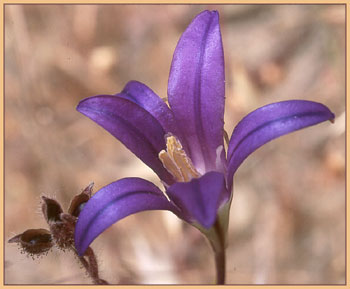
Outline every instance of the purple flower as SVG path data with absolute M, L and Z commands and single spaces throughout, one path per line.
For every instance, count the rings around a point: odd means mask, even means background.
M 267 142 L 285 134 L 328 120 L 334 120 L 334 114 L 323 104 L 302 100 L 292 100 L 269 104 L 250 113 L 239 122 L 232 134 L 226 155 L 224 147 L 224 121 L 225 89 L 224 58 L 218 11 L 204 11 L 195 18 L 183 34 L 178 43 L 173 57 L 168 84 L 168 96 L 169 106 L 147 86 L 137 81 L 130 81 L 119 94 L 113 95 L 99 95 L 82 100 L 76 109 L 97 123 L 118 139 L 155 172 L 163 182 L 165 193 L 149 181 L 139 178 L 125 178 L 112 183 L 99 190 L 88 202 L 81 213 L 75 229 L 75 243 L 79 254 L 83 254 L 93 240 L 112 224 L 131 214 L 147 210 L 169 210 L 185 221 L 199 228 L 208 238 L 214 247 L 223 245 L 227 228 L 229 208 L 231 201 L 234 174 L 242 162 L 254 151 Z

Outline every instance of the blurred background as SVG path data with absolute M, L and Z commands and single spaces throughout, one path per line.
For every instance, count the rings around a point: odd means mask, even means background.
M 328 122 L 283 137 L 264 146 L 247 159 L 235 176 L 234 197 L 231 209 L 227 261 L 227 284 L 344 284 L 345 280 L 345 5 L 5 5 L 5 284 L 87 284 L 91 282 L 71 252 L 64 253 L 55 249 L 46 256 L 34 260 L 23 255 L 15 244 L 8 244 L 7 239 L 30 228 L 48 228 L 40 212 L 40 195 L 58 198 L 65 210 L 71 198 L 91 182 L 95 181 L 95 191 L 109 183 L 123 177 L 141 177 L 160 185 L 157 176 L 111 135 L 74 109 L 82 98 L 98 94 L 118 93 L 129 80 L 138 80 L 148 85 L 161 97 L 166 97 L 168 75 L 173 52 L 180 35 L 196 14 L 205 9 L 219 10 L 225 55 L 226 71 L 226 101 L 225 128 L 229 135 L 239 120 L 250 111 L 268 103 L 291 99 L 308 99 L 326 104 L 336 115 L 335 124 Z M 198 231 L 167 212 L 151 211 L 130 216 L 107 230 L 91 244 L 99 259 L 101 277 L 114 284 L 211 284 L 215 277 L 212 251 Z

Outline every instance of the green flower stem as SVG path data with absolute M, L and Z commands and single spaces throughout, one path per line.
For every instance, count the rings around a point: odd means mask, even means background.
M 217 220 L 214 225 L 214 229 L 216 233 L 218 242 L 216 242 L 215 246 L 212 244 L 215 256 L 216 278 L 216 284 L 221 285 L 225 284 L 226 261 L 226 242 L 225 238 L 226 234 L 221 225 L 219 221 L 220 220 Z
M 226 256 L 225 258 L 226 250 L 226 235 L 228 223 L 228 218 L 220 218 L 220 215 L 214 224 L 210 229 L 206 229 L 198 225 L 195 226 L 205 235 L 211 246 L 213 250 L 215 257 L 216 279 L 215 284 L 221 285 L 225 283 L 225 278 Z
M 215 252 L 215 257 L 216 275 L 216 283 L 217 285 L 221 285 L 225 284 L 225 276 L 226 266 L 225 249 L 223 249 L 223 250 L 219 252 Z
M 229 221 L 230 206 L 232 201 L 232 193 L 231 196 L 227 203 L 226 203 L 219 209 L 216 221 L 211 228 L 207 229 L 204 228 L 198 224 L 192 224 L 203 233 L 209 242 L 213 250 L 215 257 L 216 279 L 215 284 L 220 285 L 225 284 L 226 258 L 227 233 L 228 229 Z

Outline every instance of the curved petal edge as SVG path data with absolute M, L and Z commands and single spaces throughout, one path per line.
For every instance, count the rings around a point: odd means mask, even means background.
M 218 209 L 223 202 L 229 198 L 229 194 L 226 188 L 224 175 L 218 172 L 210 172 L 199 178 L 195 178 L 188 182 L 178 182 L 168 188 L 167 193 L 168 195 L 181 210 L 188 222 L 196 222 L 207 229 L 213 225 L 216 219 Z
M 75 246 L 79 255 L 83 255 L 86 250 L 96 237 L 113 224 L 127 216 L 138 212 L 150 210 L 169 210 L 176 214 L 179 214 L 177 207 L 169 201 L 155 185 L 145 180 L 138 178 L 125 178 L 112 183 L 104 187 L 94 194 L 94 196 L 87 202 L 79 216 L 75 230 Z
M 217 170 L 216 165 L 216 152 L 217 148 L 223 145 L 223 122 L 225 95 L 225 81 L 224 58 L 222 41 L 219 22 L 219 15 L 217 11 L 202 11 L 191 23 L 182 35 L 175 50 L 171 66 L 168 84 L 168 97 L 170 106 L 178 123 L 182 130 L 187 142 L 189 150 L 188 153 L 196 167 L 202 173 L 213 170 Z M 224 153 L 219 157 L 224 161 Z
M 144 84 L 138 81 L 132 81 L 128 82 L 120 93 L 115 95 L 120 96 L 130 100 L 137 104 L 143 108 L 159 121 L 163 128 L 167 133 L 171 133 L 181 138 L 181 136 L 174 118 L 173 113 L 165 102 L 150 88 Z
M 232 182 L 233 175 L 242 162 L 254 151 L 266 143 L 285 134 L 311 126 L 327 120 L 333 120 L 335 116 L 325 105 L 316 102 L 301 100 L 293 100 L 274 103 L 264 106 L 250 113 L 240 121 L 233 131 L 229 144 L 228 151 L 228 180 Z
M 101 95 L 87 98 L 81 101 L 77 107 L 77 110 L 101 126 L 124 144 L 130 150 L 146 164 L 153 169 L 158 176 L 167 184 L 172 184 L 174 181 L 172 176 L 166 171 L 158 157 L 158 153 L 166 147 L 164 136 L 166 133 L 160 123 L 152 115 L 139 105 L 125 98 L 114 95 Z

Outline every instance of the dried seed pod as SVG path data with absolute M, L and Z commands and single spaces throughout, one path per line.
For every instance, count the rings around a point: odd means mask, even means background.
M 74 197 L 71 202 L 68 210 L 68 214 L 70 214 L 73 216 L 78 217 L 81 211 L 86 203 L 90 198 L 92 193 L 92 190 L 94 183 L 92 182 L 79 194 Z
M 42 205 L 42 211 L 47 222 L 49 224 L 52 222 L 57 222 L 61 221 L 60 216 L 61 213 L 63 213 L 63 211 L 60 205 L 56 200 L 43 196 L 42 197 L 43 202 Z
M 17 235 L 7 241 L 10 243 L 18 243 L 23 249 L 23 251 L 31 255 L 39 255 L 45 253 L 51 249 L 53 245 L 51 233 L 45 229 L 29 229 L 21 234 Z

